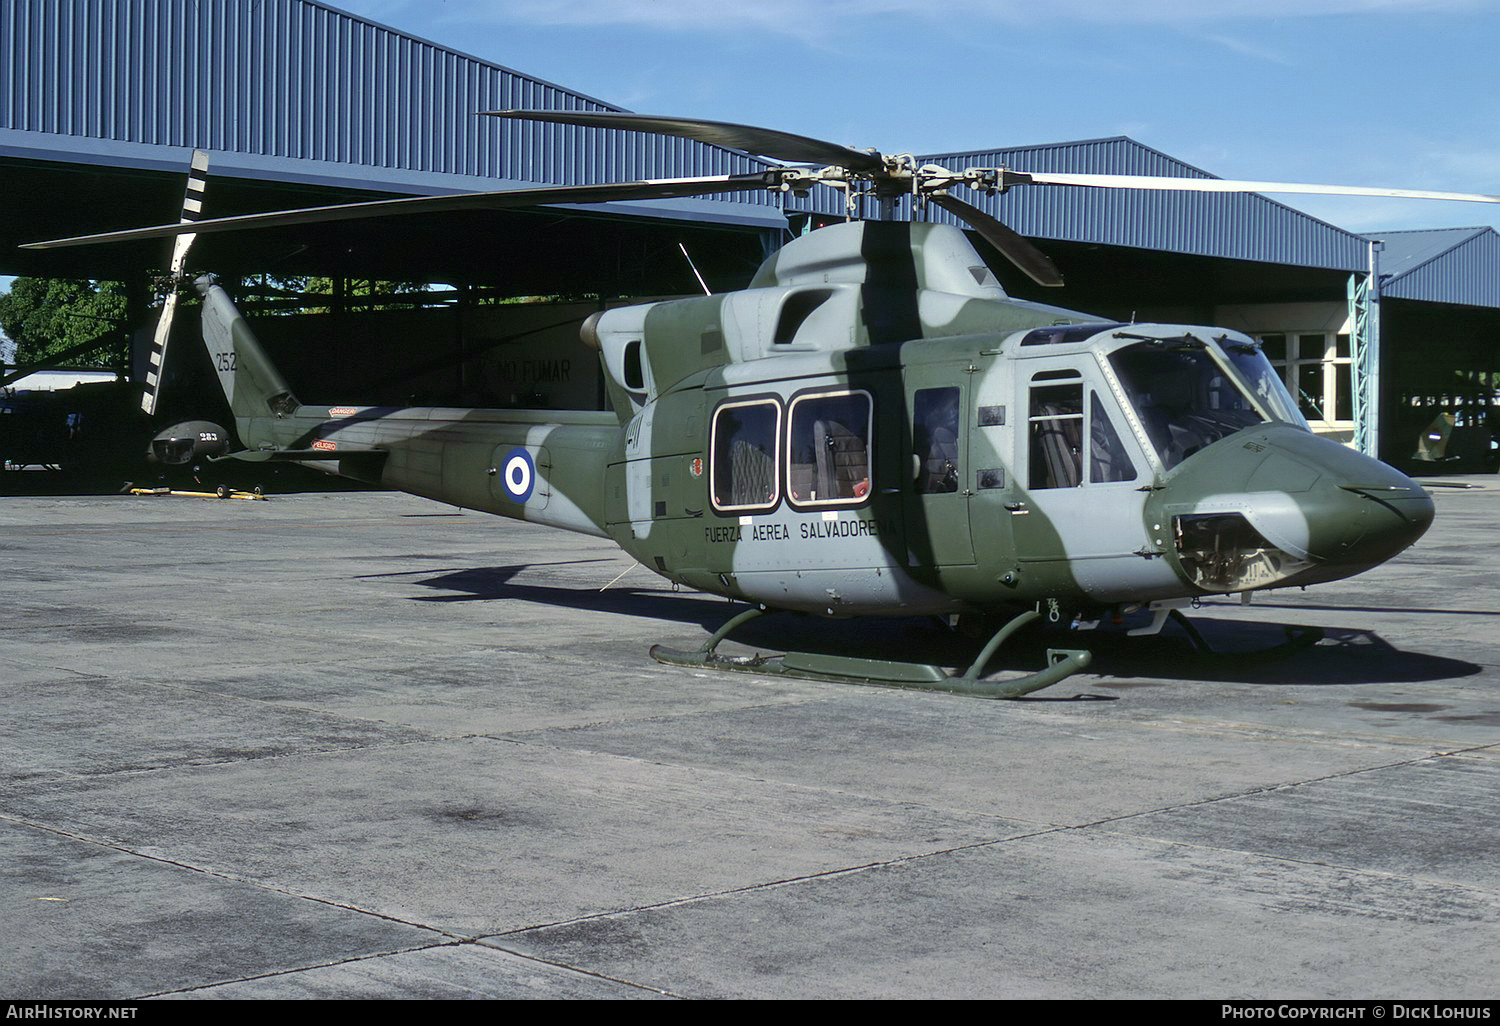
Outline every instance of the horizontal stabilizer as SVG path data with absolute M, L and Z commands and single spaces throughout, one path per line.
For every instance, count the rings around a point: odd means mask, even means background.
M 270 462 L 290 462 L 316 460 L 358 460 L 366 464 L 380 464 L 388 455 L 388 451 L 371 449 L 359 450 L 299 449 L 247 449 L 227 454 L 216 459 L 232 459 L 251 463 Z

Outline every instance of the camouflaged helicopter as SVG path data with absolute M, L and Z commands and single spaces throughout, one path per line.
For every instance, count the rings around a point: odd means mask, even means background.
M 1014 632 L 1042 616 L 1081 628 L 1128 614 L 1150 614 L 1131 634 L 1155 634 L 1179 608 L 1205 596 L 1329 582 L 1371 569 L 1411 545 L 1432 523 L 1434 503 L 1416 483 L 1383 463 L 1313 434 L 1255 340 L 1233 330 L 1195 325 L 1104 322 L 1087 314 L 1008 297 L 961 229 L 940 224 L 873 219 L 831 225 L 796 239 L 768 258 L 745 290 L 613 309 L 589 317 L 581 335 L 600 354 L 612 413 L 306 405 L 297 400 L 222 287 L 201 276 L 202 336 L 236 419 L 241 461 L 291 460 L 471 509 L 613 540 L 634 559 L 675 583 L 749 604 L 695 651 L 651 650 L 663 662 L 1013 698 L 1053 684 L 1090 663 L 1086 649 L 1050 649 L 1043 669 L 1011 680 L 986 680 L 984 669 Z M 954 212 L 1039 284 L 1062 283 L 1051 261 L 1017 234 L 949 191 L 957 186 L 992 192 L 1024 185 L 1407 196 L 1497 202 L 1500 197 L 1331 186 L 945 168 L 750 126 L 609 112 L 505 111 L 496 116 L 674 134 L 798 163 L 751 174 L 403 199 L 207 220 L 185 211 L 183 224 L 39 244 L 70 245 L 400 214 L 834 186 L 870 197 L 888 214 L 901 196 Z M 718 655 L 717 645 L 744 621 L 774 609 L 832 617 L 962 615 L 988 618 L 995 630 L 962 675 L 938 666 L 799 652 L 739 659 Z M 178 241 L 172 272 L 181 276 L 187 243 Z

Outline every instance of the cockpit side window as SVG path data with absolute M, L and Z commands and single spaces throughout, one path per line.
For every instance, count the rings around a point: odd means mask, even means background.
M 917 491 L 925 494 L 957 492 L 960 474 L 958 444 L 960 392 L 955 386 L 917 390 L 913 396 L 913 444 Z
M 1097 392 L 1091 392 L 1089 429 L 1090 443 L 1089 483 L 1109 483 L 1133 481 L 1137 478 L 1137 471 L 1108 414 L 1105 406 Z
M 1055 383 L 1046 379 L 1047 375 L 1038 375 L 1032 382 L 1028 425 L 1029 441 L 1029 486 L 1032 490 L 1073 487 L 1082 483 L 1083 389 L 1081 379 Z

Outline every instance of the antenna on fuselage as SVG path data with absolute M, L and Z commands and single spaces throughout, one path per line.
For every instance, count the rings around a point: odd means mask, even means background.
M 679 248 L 703 291 L 705 295 L 712 295 L 711 291 L 706 284 L 691 258 L 684 244 L 679 241 Z

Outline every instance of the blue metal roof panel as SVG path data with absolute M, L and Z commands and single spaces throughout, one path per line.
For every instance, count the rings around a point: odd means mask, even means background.
M 1214 257 L 1353 271 L 1365 266 L 1365 239 L 1257 194 L 1228 195 L 1047 186 L 1018 187 L 998 196 L 985 196 L 961 189 L 956 192 L 1025 236 L 1175 252 Z M 919 159 L 959 169 L 968 166 L 1001 166 L 1020 171 L 1128 174 L 1209 179 L 1214 176 L 1124 136 L 1087 141 L 927 156 Z M 928 210 L 928 219 L 959 223 L 944 211 Z
M 1382 292 L 1386 297 L 1473 306 L 1500 308 L 1500 235 L 1491 227 L 1419 231 L 1401 231 L 1371 235 L 1385 242 L 1385 248 L 1381 254 Z
M 754 171 L 768 166 L 764 160 L 709 144 L 628 133 L 476 117 L 477 111 L 506 108 L 617 109 L 590 97 L 353 16 L 313 0 L 0 0 L 0 52 L 12 57 L 0 69 L 0 144 L 8 151 L 53 149 L 87 159 L 87 140 L 99 143 L 95 163 L 113 163 L 134 147 L 209 148 L 221 169 L 239 158 L 266 158 L 284 180 L 311 181 L 328 178 L 326 164 L 364 170 L 364 187 L 420 192 L 471 191 L 512 183 L 570 184 Z M 732 202 L 738 216 L 780 221 L 773 197 L 753 193 Z

